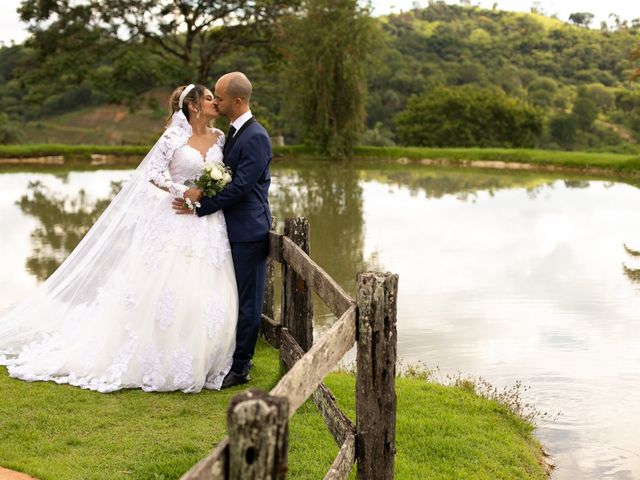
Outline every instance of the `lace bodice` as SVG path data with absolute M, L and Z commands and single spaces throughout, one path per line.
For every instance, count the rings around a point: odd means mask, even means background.
M 201 152 L 187 144 L 176 150 L 168 165 L 168 172 L 172 181 L 181 184 L 188 180 L 193 180 L 202 174 L 204 162 L 222 162 L 223 155 L 222 146 L 220 143 L 221 136 L 216 144 L 211 147 L 203 159 Z
M 173 115 L 171 126 L 165 131 L 152 152 L 147 172 L 147 178 L 155 185 L 167 191 L 174 196 L 181 197 L 188 188 L 184 183 L 189 180 L 195 180 L 203 171 L 204 162 L 222 162 L 223 154 L 223 148 L 225 139 L 222 131 L 218 129 L 211 130 L 218 135 L 217 142 L 209 149 L 204 157 L 197 149 L 188 145 L 188 141 L 192 134 L 192 129 L 183 114 L 180 112 Z

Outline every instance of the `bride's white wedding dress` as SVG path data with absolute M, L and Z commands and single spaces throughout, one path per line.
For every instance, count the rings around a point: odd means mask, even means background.
M 183 114 L 179 112 L 173 116 L 171 125 L 89 232 L 58 270 L 26 300 L 0 319 L 0 365 L 7 365 L 10 376 L 29 381 L 43 380 L 69 384 L 102 392 L 109 392 L 125 388 L 141 388 L 146 391 L 171 391 L 198 392 L 203 388 L 218 389 L 230 368 L 234 349 L 238 304 L 236 283 L 223 212 L 202 217 L 175 214 L 171 207 L 172 199 L 187 190 L 183 183 L 202 174 L 204 159 L 200 152 L 187 144 L 192 131 Z M 221 133 L 218 143 L 206 153 L 206 161 L 221 162 L 224 138 Z

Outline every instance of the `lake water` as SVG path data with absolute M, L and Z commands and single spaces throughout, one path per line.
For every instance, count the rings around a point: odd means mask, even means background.
M 640 268 L 640 258 L 634 258 L 623 247 L 640 250 L 640 188 L 621 181 L 525 173 L 442 169 L 369 163 L 288 162 L 280 160 L 273 165 L 272 205 L 278 219 L 299 215 L 306 216 L 311 224 L 311 255 L 340 283 L 353 293 L 356 272 L 369 269 L 399 273 L 398 348 L 404 363 L 420 361 L 443 372 L 481 376 L 499 388 L 521 382 L 531 388 L 524 395 L 542 411 L 562 414 L 554 421 L 541 424 L 536 433 L 558 464 L 554 479 L 640 479 L 640 283 L 639 276 L 624 268 Z M 0 315 L 28 294 L 62 261 L 92 223 L 112 193 L 112 182 L 123 182 L 131 172 L 126 170 L 23 173 L 0 170 L 0 292 Z M 333 318 L 319 307 L 316 322 L 316 336 L 329 326 Z

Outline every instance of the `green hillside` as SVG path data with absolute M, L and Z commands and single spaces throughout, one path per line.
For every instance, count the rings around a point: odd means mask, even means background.
M 25 122 L 22 127 L 25 141 L 32 144 L 50 143 L 63 144 L 128 145 L 148 145 L 153 144 L 161 132 L 167 116 L 165 104 L 170 91 L 166 89 L 159 88 L 144 95 L 143 100 L 138 108 L 131 109 L 124 105 L 108 104 L 84 107 L 80 109 L 55 116 L 44 117 L 40 120 L 33 120 Z
M 471 147 L 482 146 L 466 123 L 474 120 L 454 113 L 446 101 L 456 97 L 464 105 L 495 91 L 495 102 L 476 106 L 487 113 L 499 104 L 501 115 L 525 115 L 523 141 L 512 145 L 493 135 L 488 143 L 495 148 L 512 146 L 572 150 L 598 150 L 637 153 L 640 136 L 640 87 L 628 79 L 638 64 L 630 59 L 630 53 L 640 43 L 640 24 L 620 22 L 595 29 L 567 23 L 536 13 L 527 14 L 431 1 L 427 8 L 375 18 L 379 36 L 368 68 L 368 87 L 364 144 L 381 146 L 404 145 Z M 121 54 L 74 56 L 54 50 L 46 59 L 47 72 L 35 59 L 44 53 L 29 44 L 0 48 L 0 111 L 0 138 L 6 141 L 111 144 L 146 144 L 162 129 L 165 99 L 171 86 L 181 83 L 182 73 L 166 59 L 158 61 L 145 44 L 113 46 L 122 49 Z M 290 98 L 283 82 L 285 59 L 254 49 L 243 49 L 219 58 L 210 68 L 208 85 L 222 72 L 241 68 L 255 81 L 254 110 L 274 134 L 284 134 L 287 143 L 303 143 L 291 114 Z M 447 132 L 430 137 L 408 134 L 404 125 L 418 122 L 418 128 L 431 131 L 448 122 L 453 135 Z M 495 122 L 496 114 L 484 116 L 481 127 L 490 129 Z M 425 119 L 419 108 L 445 113 Z M 438 87 L 442 100 L 427 98 Z M 464 126 L 465 136 L 456 135 Z M 69 63 L 76 65 L 70 72 Z
M 629 58 L 630 51 L 638 44 L 640 29 L 636 26 L 595 30 L 568 24 L 536 13 L 527 14 L 452 5 L 435 2 L 428 7 L 379 19 L 388 41 L 381 48 L 381 55 L 370 75 L 370 93 L 368 101 L 368 125 L 390 130 L 397 135 L 396 115 L 406 108 L 410 95 L 421 95 L 443 85 L 453 90 L 466 85 L 499 89 L 509 97 L 538 108 L 543 116 L 544 132 L 538 139 L 537 146 L 591 148 L 635 143 L 640 133 L 640 89 L 628 81 L 634 65 Z M 576 130 L 574 138 L 563 138 L 563 129 Z

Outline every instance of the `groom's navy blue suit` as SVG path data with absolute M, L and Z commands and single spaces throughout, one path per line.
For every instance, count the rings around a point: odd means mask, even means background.
M 271 225 L 271 215 L 268 199 L 268 192 L 270 181 L 269 165 L 272 158 L 271 142 L 266 130 L 252 117 L 238 130 L 232 138 L 227 138 L 224 150 L 224 163 L 232 169 L 232 181 L 222 192 L 213 197 L 205 197 L 200 200 L 201 206 L 195 211 L 200 216 L 207 215 L 220 210 L 224 212 L 233 258 L 239 297 L 239 312 L 236 339 L 236 347 L 233 358 L 232 372 L 243 375 L 248 372 L 258 336 L 264 292 L 266 268 L 266 260 L 268 252 L 268 235 Z

